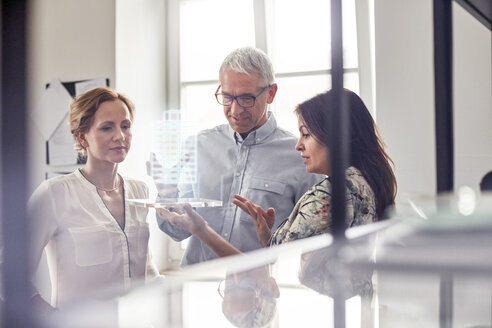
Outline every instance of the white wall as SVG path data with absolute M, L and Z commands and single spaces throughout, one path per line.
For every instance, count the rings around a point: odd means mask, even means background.
M 136 105 L 133 142 L 139 146 L 132 149 L 121 168 L 127 171 L 133 176 L 142 179 L 146 177 L 145 161 L 149 158 L 150 146 L 150 125 L 152 121 L 161 119 L 161 115 L 165 108 L 166 93 L 165 62 L 165 2 L 161 0 L 116 0 L 116 33 L 115 37 L 116 45 L 115 61 L 116 65 L 116 77 L 115 86 L 117 90 L 128 95 Z
M 377 121 L 389 149 L 389 153 L 395 162 L 400 200 L 410 193 L 436 194 L 434 94 L 433 41 L 432 0 L 375 0 L 376 111 Z M 491 32 L 453 1 L 454 110 L 455 188 L 466 184 L 478 190 L 478 182 L 485 172 L 492 169 L 492 139 Z
M 432 15 L 432 0 L 375 0 L 375 45 L 376 119 L 388 148 L 389 154 L 395 162 L 398 185 L 398 194 L 401 198 L 406 193 L 425 193 L 432 194 L 436 191 L 434 117 L 433 44 Z
M 40 0 L 29 1 L 28 24 L 28 75 L 27 79 L 28 93 L 28 110 L 32 112 L 38 104 L 46 84 L 54 78 L 64 81 L 72 81 L 95 78 L 109 78 L 113 86 L 115 77 L 115 0 Z M 46 154 L 45 140 L 34 123 L 30 120 L 28 125 L 29 159 L 28 168 L 29 172 L 28 187 L 29 195 L 44 180 L 46 171 L 51 169 L 45 164 Z M 41 294 L 45 299 L 50 300 L 50 289 L 47 265 L 44 255 L 37 274 Z M 69 167 L 65 169 L 75 169 Z
M 478 191 L 479 183 L 485 173 L 492 170 L 492 60 L 492 33 L 485 26 L 475 19 L 460 6 L 455 3 L 453 7 L 453 14 L 454 24 L 453 28 L 454 84 L 454 118 L 455 170 L 455 188 L 467 184 Z
M 159 0 L 116 0 L 116 89 L 130 97 L 136 106 L 136 113 L 133 128 L 133 146 L 126 160 L 120 166 L 120 172 L 147 182 L 150 189 L 154 186 L 153 181 L 147 176 L 145 163 L 148 159 L 150 154 L 151 126 L 153 121 L 162 119 L 162 115 L 166 105 L 166 76 L 165 72 L 166 64 L 165 48 L 166 42 L 166 12 L 165 1 Z M 154 263 L 161 269 L 165 269 L 172 265 L 177 266 L 179 262 L 172 263 L 169 251 L 173 249 L 180 249 L 179 243 L 173 241 L 157 227 L 154 210 L 149 213 L 149 223 L 151 231 L 150 242 Z M 156 191 L 151 189 L 152 194 L 151 198 L 156 196 Z
M 39 1 L 35 0 L 29 2 L 28 51 L 28 66 L 29 110 L 33 110 L 38 104 L 45 86 L 51 79 L 56 78 L 62 81 L 71 81 L 95 78 L 109 78 L 112 85 L 114 85 L 115 73 L 115 0 L 47 0 Z M 44 178 L 47 168 L 45 164 L 45 141 L 36 127 L 30 121 L 29 140 L 30 144 L 29 151 L 30 158 L 29 163 L 30 178 L 28 191 L 31 192 Z

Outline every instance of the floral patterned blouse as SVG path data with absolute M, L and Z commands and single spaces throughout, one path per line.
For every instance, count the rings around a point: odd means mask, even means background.
M 326 233 L 331 231 L 331 182 L 329 177 L 327 177 L 315 185 L 302 196 L 294 208 L 289 218 L 282 223 L 273 234 L 268 245 L 275 245 L 295 240 Z M 366 224 L 377 220 L 375 201 L 374 193 L 369 185 L 358 169 L 354 167 L 349 167 L 346 171 L 346 201 L 347 205 L 346 212 L 346 221 L 347 227 L 351 227 Z

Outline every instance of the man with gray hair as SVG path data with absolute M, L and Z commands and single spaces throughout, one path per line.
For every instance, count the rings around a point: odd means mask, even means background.
M 223 106 L 224 114 L 229 123 L 199 132 L 197 136 L 196 163 L 198 170 L 197 184 L 189 185 L 179 184 L 179 198 L 196 198 L 219 199 L 223 201 L 223 207 L 209 207 L 197 208 L 197 212 L 204 218 L 213 229 L 240 251 L 245 252 L 260 248 L 255 227 L 251 217 L 230 202 L 237 193 L 264 208 L 274 207 L 277 220 L 273 226 L 274 230 L 288 216 L 298 200 L 313 184 L 320 180 L 319 176 L 307 173 L 301 157 L 295 149 L 297 138 L 277 125 L 274 115 L 267 109 L 274 99 L 277 91 L 272 64 L 267 55 L 261 50 L 250 47 L 235 49 L 224 60 L 219 71 L 220 84 L 215 93 L 218 103 Z M 181 264 L 184 266 L 216 258 L 215 254 L 196 237 L 157 216 L 160 229 L 177 241 L 191 237 Z M 160 192 L 160 196 L 165 197 L 171 196 Z

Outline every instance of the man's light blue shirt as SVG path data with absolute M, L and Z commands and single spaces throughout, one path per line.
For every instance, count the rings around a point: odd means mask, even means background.
M 289 132 L 277 126 L 274 116 L 270 111 L 268 120 L 263 126 L 252 132 L 244 139 L 227 124 L 199 132 L 196 139 L 197 145 L 196 157 L 197 173 L 197 183 L 192 185 L 179 185 L 181 198 L 202 198 L 222 200 L 224 206 L 197 208 L 196 210 L 216 232 L 242 252 L 250 251 L 261 247 L 251 217 L 231 202 L 234 194 L 239 194 L 266 209 L 273 207 L 276 212 L 276 220 L 273 230 L 288 217 L 300 197 L 312 186 L 324 177 L 308 173 L 299 152 L 294 149 L 298 139 Z M 191 236 L 181 264 L 183 266 L 214 259 L 218 257 L 195 236 Z M 157 216 L 159 228 L 177 241 L 190 237 L 190 233 L 174 226 Z

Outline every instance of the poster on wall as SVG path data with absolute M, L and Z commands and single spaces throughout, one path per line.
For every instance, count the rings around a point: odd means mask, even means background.
M 70 130 L 68 119 L 68 114 L 70 105 L 74 97 L 97 87 L 104 87 L 109 86 L 109 79 L 103 78 L 85 80 L 70 82 L 61 82 L 57 79 L 53 79 L 47 84 L 41 100 L 34 113 L 33 119 L 46 141 L 46 163 L 50 166 L 71 166 L 85 163 L 85 159 L 78 154 L 74 147 L 74 140 Z
M 78 160 L 78 155 L 74 148 L 74 140 L 70 131 L 68 120 L 68 112 L 60 122 L 58 126 L 47 143 L 47 164 L 52 165 L 76 165 Z
M 44 91 L 38 104 L 34 109 L 31 116 L 34 123 L 38 128 L 45 140 L 49 140 L 61 121 L 66 115 L 73 97 L 71 95 L 58 79 L 52 79 L 47 87 Z

